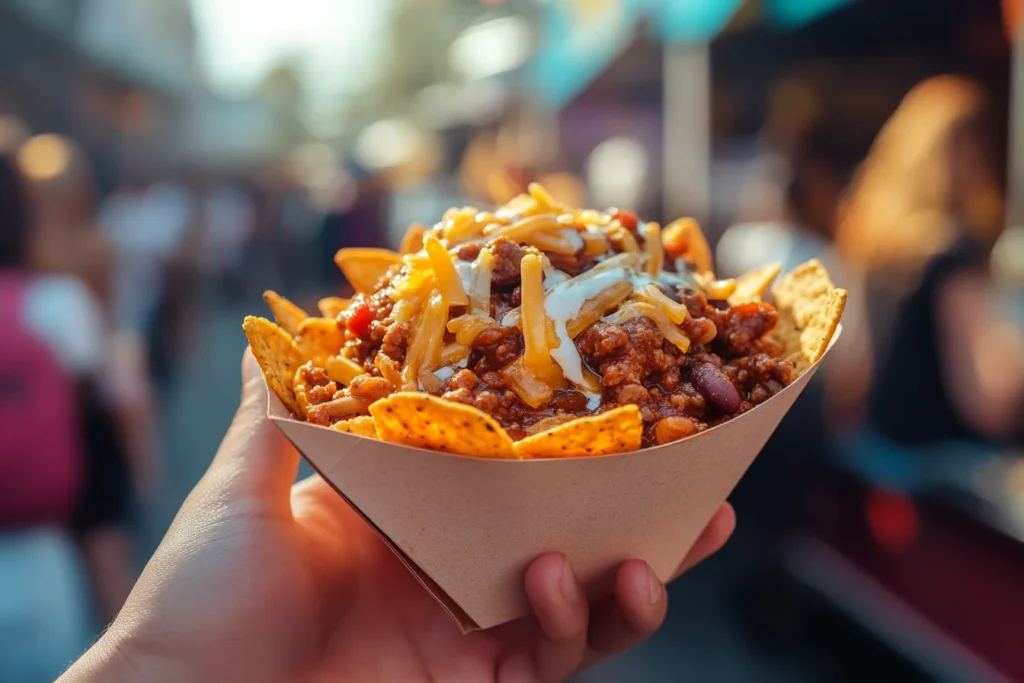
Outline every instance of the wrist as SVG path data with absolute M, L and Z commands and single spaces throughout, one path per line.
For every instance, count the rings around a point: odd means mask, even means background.
M 142 678 L 149 680 L 149 676 L 141 676 L 140 668 L 121 650 L 116 641 L 105 634 L 77 660 L 72 665 L 58 680 L 57 683 L 124 683 Z
M 143 680 L 154 683 L 189 680 L 184 672 L 172 670 L 174 666 L 158 657 L 147 654 L 133 639 L 131 635 L 120 630 L 116 621 L 104 635 L 91 647 L 58 679 L 57 683 L 133 683 Z

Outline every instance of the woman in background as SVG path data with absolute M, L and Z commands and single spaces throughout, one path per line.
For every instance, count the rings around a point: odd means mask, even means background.
M 976 84 L 958 76 L 930 78 L 911 90 L 876 139 L 845 204 L 836 237 L 838 252 L 847 265 L 864 273 L 868 319 L 855 324 L 870 326 L 878 361 L 869 393 L 858 395 L 859 379 L 871 375 L 861 362 L 842 365 L 840 356 L 829 370 L 832 404 L 865 404 L 868 432 L 905 446 L 926 446 L 946 442 L 991 442 L 1009 438 L 1021 419 L 1024 396 L 1024 335 L 1004 318 L 995 300 L 988 269 L 990 251 L 1003 228 L 1003 205 L 1000 178 L 985 95 Z
M 92 638 L 83 572 L 71 530 L 86 473 L 78 408 L 78 382 L 96 370 L 101 350 L 98 306 L 79 280 L 66 276 L 39 276 L 29 268 L 34 250 L 26 190 L 13 162 L 0 154 L 0 329 L 0 435 L 0 600 L 0 676 L 6 683 L 37 683 L 53 680 Z
M 84 154 L 71 141 L 51 134 L 30 138 L 18 152 L 18 164 L 29 182 L 29 195 L 34 209 L 29 266 L 37 276 L 76 285 L 89 304 L 76 304 L 88 311 L 96 331 L 90 364 L 76 376 L 78 404 L 85 465 L 83 487 L 76 510 L 74 527 L 89 570 L 99 622 L 106 623 L 118 612 L 135 577 L 132 558 L 131 511 L 135 489 L 152 490 L 151 424 L 141 341 L 133 343 L 131 335 L 115 334 L 112 324 L 112 249 L 95 223 L 92 178 Z M 54 332 L 74 337 L 74 328 L 64 324 Z M 61 306 L 59 297 L 53 305 Z

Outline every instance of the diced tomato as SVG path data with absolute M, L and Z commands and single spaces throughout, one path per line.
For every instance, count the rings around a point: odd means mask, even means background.
M 617 210 L 612 213 L 612 218 L 619 221 L 625 228 L 634 233 L 636 233 L 638 229 L 639 218 L 635 212 L 624 210 Z
M 376 317 L 374 310 L 367 304 L 355 305 L 349 312 L 346 322 L 346 329 L 353 334 L 359 337 L 365 336 L 369 329 L 370 325 Z

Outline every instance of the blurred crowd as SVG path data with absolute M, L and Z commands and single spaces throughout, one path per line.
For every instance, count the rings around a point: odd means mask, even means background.
M 868 484 L 909 496 L 926 479 L 940 454 L 955 451 L 970 454 L 1010 453 L 1024 444 L 1024 288 L 1024 255 L 1012 245 L 1020 226 L 1005 230 L 1005 151 L 996 143 L 1001 135 L 988 93 L 978 82 L 962 76 L 942 75 L 921 81 L 910 90 L 876 136 L 865 158 L 854 162 L 816 127 L 809 128 L 786 155 L 769 138 L 760 166 L 756 163 L 740 209 L 747 216 L 724 231 L 717 248 L 719 266 L 726 275 L 736 275 L 765 262 L 782 262 L 785 271 L 810 258 L 819 258 L 850 293 L 841 336 L 821 371 L 775 435 L 737 493 L 742 517 L 745 503 L 765 527 L 754 545 L 759 561 L 780 562 L 781 538 L 798 526 L 806 513 L 807 491 L 823 470 L 839 462 L 868 474 Z M 759 564 L 758 580 L 776 578 Z M 1013 263 L 1003 270 L 992 264 Z
M 453 162 L 436 174 L 433 166 L 401 173 L 366 171 L 353 161 L 314 183 L 305 174 L 324 145 L 313 145 L 289 164 L 230 173 L 198 168 L 166 172 L 124 164 L 117 182 L 100 190 L 91 156 L 71 136 L 32 131 L 16 117 L 0 116 L 0 447 L 0 680 L 16 683 L 52 680 L 118 611 L 142 564 L 139 522 L 161 494 L 163 406 L 185 358 L 206 352 L 195 342 L 202 309 L 240 310 L 257 306 L 263 289 L 276 288 L 298 301 L 345 291 L 330 257 L 341 246 L 393 246 L 407 216 L 429 223 L 449 205 L 502 203 L 536 178 L 564 201 L 582 205 L 613 203 L 661 220 L 652 192 L 654 159 L 634 140 L 610 134 L 581 164 L 547 159 L 549 142 L 536 122 L 517 116 L 447 142 Z M 751 612 L 783 610 L 776 581 L 783 570 L 783 540 L 804 523 L 807 494 L 820 474 L 840 462 L 866 473 L 885 489 L 912 494 L 928 465 L 909 467 L 936 452 L 1019 453 L 1024 443 L 1024 228 L 1006 218 L 1015 187 L 1007 175 L 1006 104 L 987 82 L 962 75 L 943 74 L 916 80 L 863 151 L 843 143 L 821 119 L 792 133 L 767 122 L 761 130 L 730 220 L 707 230 L 715 240 L 719 276 L 734 276 L 771 261 L 788 268 L 817 257 L 851 294 L 836 347 L 735 494 L 741 525 L 753 528 L 744 565 L 755 581 Z M 779 101 L 791 108 L 799 94 L 779 87 Z
M 117 613 L 140 569 L 139 524 L 160 496 L 162 463 L 159 430 L 161 405 L 176 377 L 180 360 L 194 350 L 193 328 L 199 300 L 208 305 L 242 305 L 275 278 L 288 291 L 323 290 L 327 268 L 313 269 L 316 254 L 334 253 L 322 233 L 340 221 L 346 234 L 363 220 L 378 228 L 372 212 L 359 219 L 360 201 L 327 218 L 282 174 L 280 178 L 224 177 L 196 172 L 177 177 L 126 171 L 124 181 L 99 198 L 89 158 L 70 137 L 51 134 L 29 135 L 21 121 L 5 116 L 0 119 L 0 314 L 4 331 L 0 357 L 0 585 L 0 679 L 13 682 L 51 680 Z

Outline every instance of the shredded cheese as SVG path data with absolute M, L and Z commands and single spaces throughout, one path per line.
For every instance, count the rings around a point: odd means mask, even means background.
M 562 213 L 564 209 L 543 186 L 537 183 L 530 183 L 528 186 L 528 192 L 537 204 L 539 210 L 547 212 Z
M 440 291 L 448 305 L 468 305 L 469 301 L 448 249 L 435 237 L 431 235 L 424 239 L 425 247 Z
M 645 265 L 645 271 L 653 277 L 657 277 L 663 268 L 664 260 L 664 253 L 660 235 L 661 232 L 659 224 L 654 222 L 649 222 L 643 225 L 643 232 L 645 241 L 644 248 L 647 255 L 647 259 Z
M 736 283 L 735 279 L 715 280 L 713 274 L 709 272 L 699 277 L 698 280 L 708 299 L 715 300 L 726 300 L 732 295 L 736 288 Z
M 689 314 L 686 306 L 671 299 L 660 290 L 657 286 L 652 284 L 638 289 L 635 296 L 638 300 L 649 303 L 662 309 L 672 322 L 677 325 L 686 320 Z
M 526 242 L 536 231 L 553 231 L 562 227 L 558 222 L 554 214 L 546 213 L 529 216 L 507 225 L 496 224 L 488 225 L 483 232 L 490 238 L 494 238 L 503 236 L 510 240 L 518 242 Z
M 584 225 L 606 225 L 611 221 L 611 217 L 604 213 L 591 209 L 585 209 L 577 213 L 577 220 Z
M 441 351 L 440 356 L 440 364 L 442 367 L 449 366 L 455 366 L 464 367 L 465 363 L 468 359 L 471 351 L 470 346 L 459 343 L 446 345 Z
M 402 373 L 403 390 L 415 391 L 419 390 L 419 378 L 421 369 L 425 367 L 434 359 L 432 350 L 436 349 L 438 356 L 445 330 L 445 323 L 447 316 L 447 306 L 443 297 L 440 293 L 434 293 L 418 320 L 412 342 L 407 350 L 405 366 Z
M 476 220 L 478 213 L 476 209 L 472 207 L 463 207 L 463 209 L 445 222 L 442 231 L 443 236 L 449 244 L 466 240 L 481 233 L 483 225 Z
M 512 391 L 525 403 L 534 408 L 542 407 L 551 400 L 554 390 L 551 385 L 541 380 L 529 370 L 524 367 L 523 357 L 520 357 L 499 372 Z
M 607 240 L 604 235 L 599 232 L 588 229 L 581 233 L 580 236 L 584 243 L 584 255 L 591 257 L 603 255 L 608 252 L 610 248 Z
M 467 345 L 471 345 L 479 334 L 489 329 L 493 329 L 496 325 L 495 321 L 488 316 L 483 316 L 476 313 L 469 313 L 451 319 L 447 325 L 447 330 L 455 335 L 456 341 L 460 344 Z
M 496 217 L 502 220 L 513 220 L 519 217 L 527 216 L 531 215 L 537 211 L 537 204 L 533 197 L 527 194 L 520 194 L 513 198 L 503 206 L 495 211 Z
M 621 226 L 614 230 L 611 234 L 612 239 L 621 245 L 623 252 L 637 254 L 641 251 L 633 234 L 627 229 Z
M 564 377 L 552 358 L 551 346 L 559 344 L 559 339 L 545 312 L 541 257 L 536 254 L 527 254 L 521 261 L 521 289 L 522 295 L 521 320 L 525 349 L 522 357 L 506 369 L 510 373 L 508 377 L 514 391 L 530 406 L 541 400 L 540 406 L 549 401 L 553 391 L 565 385 Z
M 472 265 L 472 270 L 470 290 L 470 310 L 480 316 L 490 317 L 491 282 L 493 269 L 493 253 L 488 249 L 482 249 Z
M 542 251 L 560 254 L 570 255 L 575 254 L 578 250 L 577 245 L 564 235 L 557 235 L 540 231 L 536 231 L 526 239 L 526 242 Z
M 544 295 L 542 285 L 542 268 L 540 257 L 535 254 L 526 254 L 521 261 L 521 315 L 525 349 L 523 357 L 525 367 L 536 372 L 539 376 L 550 373 L 550 359 L 546 333 L 547 319 L 545 314 Z
M 426 368 L 422 368 L 418 374 L 418 384 L 421 389 L 428 393 L 436 394 L 440 392 L 442 388 L 443 382 L 432 370 Z
M 342 356 L 333 356 L 328 358 L 325 364 L 325 370 L 329 378 L 334 381 L 347 386 L 357 376 L 364 374 L 364 369 L 356 362 Z
M 392 386 L 396 390 L 403 386 L 403 382 L 400 369 L 397 363 L 389 357 L 382 354 L 377 354 L 374 364 L 383 378 L 387 380 Z
M 388 296 L 396 301 L 412 297 L 421 297 L 425 299 L 434 288 L 435 276 L 432 270 L 428 268 L 423 269 L 413 268 L 406 274 L 394 280 L 392 284 L 392 290 Z

